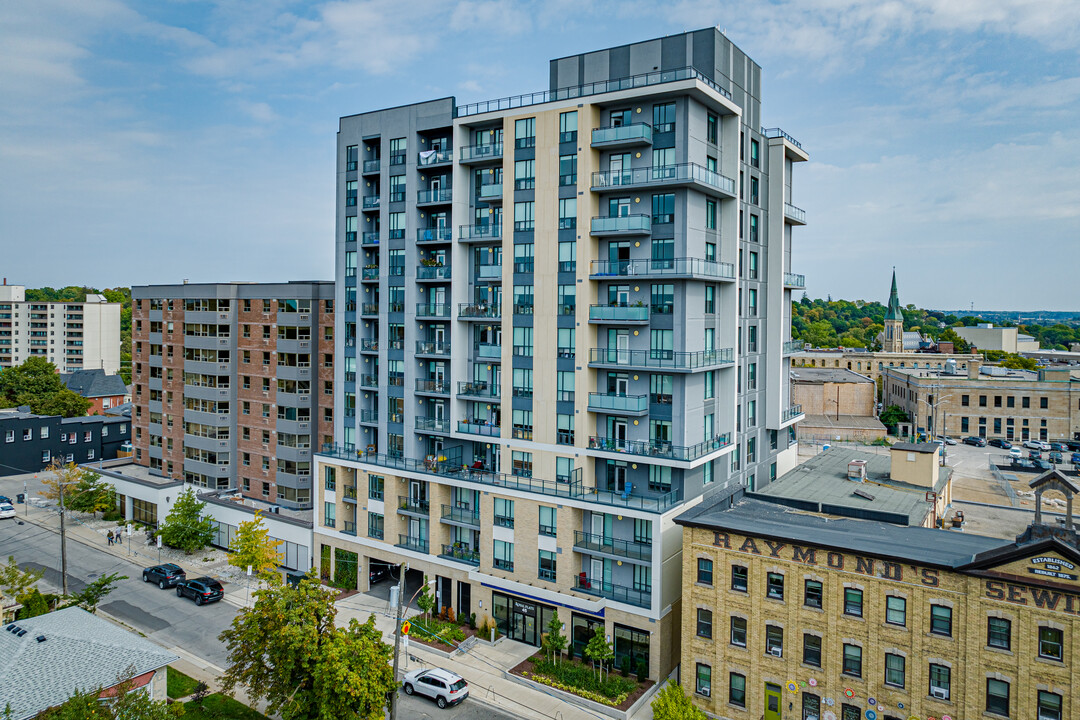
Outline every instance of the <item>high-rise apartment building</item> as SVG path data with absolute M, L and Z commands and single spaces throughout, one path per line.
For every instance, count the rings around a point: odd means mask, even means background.
M 437 605 L 495 618 L 503 634 L 537 645 L 555 609 L 579 649 L 601 627 L 614 643 L 617 663 L 645 664 L 651 678 L 662 677 L 678 662 L 681 535 L 672 518 L 707 495 L 763 485 L 795 465 L 794 424 L 802 417 L 789 396 L 790 290 L 805 283 L 790 271 L 792 229 L 806 218 L 792 203 L 792 167 L 808 156 L 788 134 L 761 128 L 761 68 L 713 28 L 551 61 L 549 91 L 467 105 L 448 98 L 341 118 L 338 139 L 337 289 L 336 446 L 317 454 L 315 542 L 323 573 L 367 589 L 366 567 L 373 562 L 402 563 L 436 580 Z
M 47 302 L 25 301 L 25 286 L 5 284 L 0 285 L 0 369 L 21 364 L 31 357 L 39 356 L 48 359 L 64 374 L 86 369 L 102 369 L 108 374 L 116 374 L 120 368 L 120 326 L 121 304 L 106 302 L 103 295 L 89 294 L 85 302 Z
M 271 284 L 225 283 L 133 287 L 133 413 L 135 462 L 155 472 L 210 489 L 237 488 L 246 496 L 290 508 L 311 508 L 312 448 L 333 439 L 334 284 L 330 282 L 292 282 Z

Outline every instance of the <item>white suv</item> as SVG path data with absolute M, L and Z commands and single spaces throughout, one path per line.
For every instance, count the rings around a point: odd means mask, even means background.
M 1029 439 L 1023 443 L 1023 447 L 1028 449 L 1044 451 L 1048 451 L 1051 449 L 1049 443 L 1034 439 Z
M 443 669 L 419 669 L 406 674 L 404 678 L 403 687 L 406 694 L 411 695 L 415 693 L 434 699 L 438 706 L 442 708 L 461 702 L 468 696 L 468 684 L 460 675 Z

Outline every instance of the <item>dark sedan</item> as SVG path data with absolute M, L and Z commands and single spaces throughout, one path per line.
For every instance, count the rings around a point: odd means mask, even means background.
M 150 567 L 144 570 L 142 574 L 142 578 L 144 582 L 157 584 L 162 589 L 175 586 L 180 582 L 186 579 L 186 572 L 176 564 L 170 563 Z
M 1007 450 L 1012 448 L 1012 443 L 1006 440 L 998 438 L 990 439 L 987 444 L 992 447 L 996 447 Z
M 963 439 L 963 443 L 969 445 L 977 447 L 986 447 L 987 444 L 985 439 L 981 437 L 975 436 L 970 436 Z
M 218 581 L 209 577 L 202 577 L 189 580 L 181 581 L 176 586 L 177 597 L 188 597 L 193 599 L 196 605 L 200 605 L 221 600 L 224 595 L 224 589 Z

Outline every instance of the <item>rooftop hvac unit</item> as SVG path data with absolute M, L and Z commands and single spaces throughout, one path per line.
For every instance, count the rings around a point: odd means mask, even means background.
M 849 461 L 848 466 L 847 475 L 848 479 L 860 482 L 866 481 L 866 471 L 867 461 L 865 460 L 857 459 Z

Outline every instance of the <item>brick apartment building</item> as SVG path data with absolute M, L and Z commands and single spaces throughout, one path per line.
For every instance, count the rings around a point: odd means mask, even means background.
M 237 488 L 248 497 L 299 510 L 311 506 L 311 447 L 333 441 L 334 284 L 330 282 L 259 283 L 161 285 L 133 288 L 133 413 L 135 461 L 155 472 L 213 490 Z

